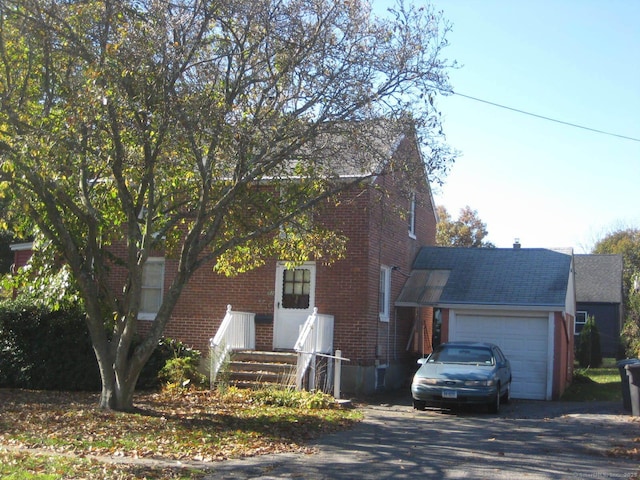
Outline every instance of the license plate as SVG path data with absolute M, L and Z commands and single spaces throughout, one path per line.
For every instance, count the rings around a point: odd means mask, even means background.
M 452 399 L 456 399 L 457 397 L 457 391 L 453 390 L 446 390 L 442 391 L 442 398 Z

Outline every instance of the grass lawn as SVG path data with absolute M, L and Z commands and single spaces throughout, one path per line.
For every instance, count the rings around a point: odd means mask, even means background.
M 561 400 L 568 401 L 618 401 L 622 402 L 622 395 L 621 380 L 619 371 L 616 365 L 617 361 L 613 358 L 604 358 L 602 367 L 581 369 L 576 366 L 574 372 L 574 377 L 572 383 L 562 396 Z
M 321 394 L 270 390 L 249 391 L 230 388 L 224 391 L 195 391 L 175 393 L 146 393 L 135 396 L 136 413 L 109 412 L 97 408 L 98 394 L 75 392 L 50 392 L 0 389 L 0 477 L 12 479 L 114 478 L 121 479 L 159 479 L 200 478 L 206 474 L 206 462 L 280 452 L 306 452 L 308 441 L 323 434 L 350 427 L 361 419 L 361 414 L 355 410 L 339 408 L 332 398 Z M 143 463 L 137 459 L 172 461 L 171 466 L 166 462 Z M 195 467 L 188 467 L 192 461 L 205 463 Z M 106 461 L 115 458 L 123 463 Z M 179 460 L 183 467 L 175 467 Z

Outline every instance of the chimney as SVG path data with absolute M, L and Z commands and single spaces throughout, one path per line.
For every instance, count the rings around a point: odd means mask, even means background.
M 516 249 L 520 249 L 521 247 L 520 239 L 518 238 L 517 237 L 514 241 L 513 248 Z

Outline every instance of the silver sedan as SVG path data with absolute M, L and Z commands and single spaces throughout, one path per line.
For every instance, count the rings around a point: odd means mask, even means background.
M 414 376 L 411 388 L 414 408 L 421 410 L 428 406 L 443 407 L 470 404 L 486 404 L 490 413 L 498 413 L 501 403 L 507 403 L 510 399 L 510 393 L 512 376 L 509 362 L 498 346 L 490 343 L 472 342 L 450 342 L 438 346 L 430 356 L 417 360 L 421 366 Z

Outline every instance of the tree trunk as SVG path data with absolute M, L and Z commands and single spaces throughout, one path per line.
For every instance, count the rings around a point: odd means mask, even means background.
M 117 411 L 129 412 L 134 410 L 133 399 L 137 381 L 141 368 L 137 368 L 129 362 L 125 367 L 131 372 L 135 369 L 139 371 L 127 375 L 117 372 L 113 365 L 107 365 L 104 369 L 102 363 L 99 360 L 101 377 L 101 394 L 99 404 L 100 408 Z
M 98 365 L 101 378 L 101 393 L 99 406 L 104 409 L 119 411 L 133 411 L 133 396 L 138 377 L 144 363 L 134 362 L 134 356 L 125 355 L 127 360 L 118 365 L 115 360 L 117 353 L 114 340 L 107 337 L 105 328 L 101 323 L 88 317 L 88 322 L 94 351 Z M 120 344 L 117 348 L 123 348 Z M 129 345 L 125 346 L 128 351 Z
M 117 411 L 126 412 L 130 412 L 134 410 L 133 401 L 133 397 L 135 390 L 135 386 L 127 385 L 116 386 L 115 384 L 111 385 L 107 385 L 103 382 L 100 400 L 100 408 Z
M 149 330 L 143 340 L 132 349 L 133 333 L 137 331 L 136 325 L 137 319 L 137 309 L 126 320 L 125 327 L 113 329 L 111 337 L 107 332 L 106 325 L 100 306 L 97 300 L 98 296 L 85 295 L 85 307 L 87 311 L 87 322 L 95 355 L 98 362 L 101 379 L 102 390 L 99 404 L 101 408 L 125 412 L 134 410 L 133 399 L 137 382 L 143 368 L 156 348 L 181 292 L 190 277 L 180 269 L 171 286 L 164 296 L 162 304 Z M 91 285 L 87 285 L 87 291 L 91 292 Z M 139 298 L 139 291 L 134 297 Z

